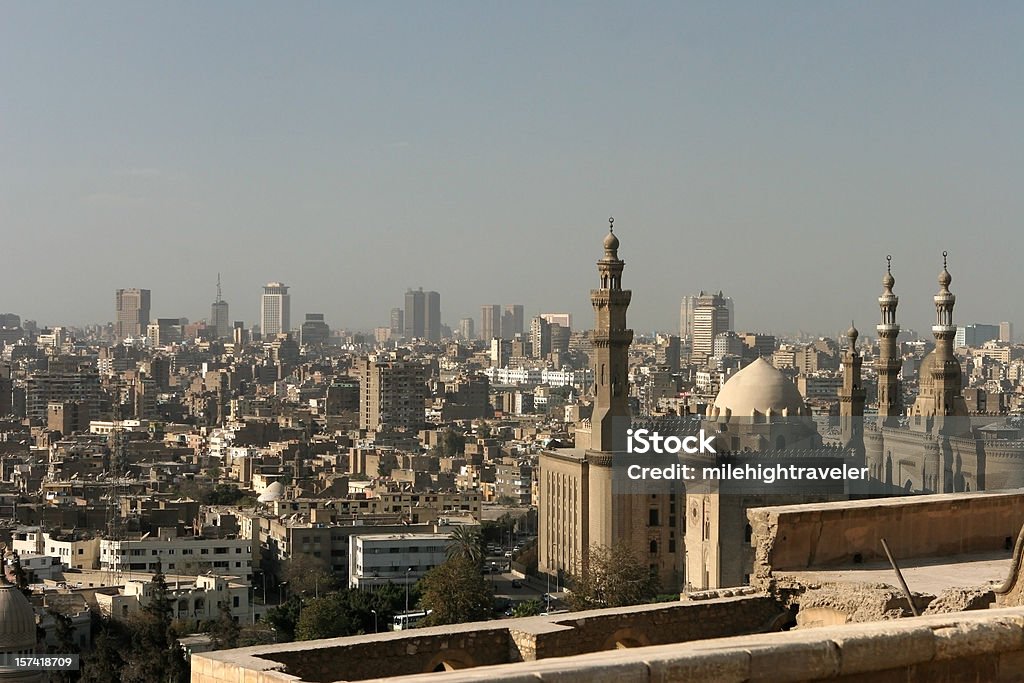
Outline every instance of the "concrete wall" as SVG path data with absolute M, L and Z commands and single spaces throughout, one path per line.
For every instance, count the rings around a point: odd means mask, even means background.
M 773 571 L 800 570 L 853 564 L 857 562 L 885 561 L 885 556 L 879 540 L 884 537 L 896 558 L 948 557 L 957 555 L 1008 549 L 1016 538 L 1024 522 L 1024 490 L 918 496 L 750 509 L 747 514 L 753 529 L 755 552 L 753 583 L 767 579 Z
M 289 680 L 321 683 L 408 675 L 448 669 L 467 669 L 482 671 L 479 667 L 627 648 L 685 642 L 705 638 L 760 632 L 776 625 L 781 611 L 773 599 L 760 594 L 685 602 L 675 602 L 519 619 L 485 622 L 343 638 L 255 647 L 194 655 L 192 661 L 192 683 L 211 683 L 264 681 L 257 676 L 286 675 L 294 678 L 265 678 L 266 682 Z

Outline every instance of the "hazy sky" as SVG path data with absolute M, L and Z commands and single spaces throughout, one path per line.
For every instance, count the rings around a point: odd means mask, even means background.
M 570 310 L 583 328 L 592 322 L 588 296 L 609 215 L 614 215 L 633 299 L 629 321 L 636 330 L 677 329 L 679 298 L 704 287 L 735 297 L 740 329 L 836 331 L 855 320 L 873 334 L 885 254 L 892 253 L 903 325 L 930 326 L 942 250 L 948 248 L 959 322 L 1014 320 L 1024 330 L 1021 272 L 1024 205 L 1024 5 L 1019 3 L 867 2 L 626 3 L 584 2 L 338 2 L 0 2 L 0 308 L 46 324 L 111 321 L 116 287 L 151 288 L 154 316 L 208 317 L 218 270 L 233 319 L 256 320 L 262 283 L 279 279 L 292 287 L 293 324 L 306 312 L 324 312 L 333 327 L 383 326 L 409 286 L 441 291 L 443 320 L 453 325 L 486 303 L 524 303 L 528 314 Z

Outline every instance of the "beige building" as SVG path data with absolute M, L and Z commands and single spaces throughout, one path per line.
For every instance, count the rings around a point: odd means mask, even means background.
M 116 290 L 116 311 L 115 334 L 118 340 L 130 337 L 140 337 L 145 335 L 147 326 L 150 320 L 151 292 L 147 289 L 130 288 Z
M 419 362 L 409 360 L 396 351 L 386 354 L 379 354 L 360 359 L 355 366 L 360 382 L 360 428 L 372 431 L 417 431 L 425 422 L 425 409 L 427 368 Z

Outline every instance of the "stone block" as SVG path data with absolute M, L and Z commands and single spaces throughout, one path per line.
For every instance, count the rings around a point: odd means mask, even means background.
M 865 673 L 888 668 L 905 667 L 932 660 L 935 655 L 935 638 L 931 629 L 926 626 L 910 627 L 876 623 L 861 627 L 848 626 L 830 629 L 829 638 L 839 647 L 840 675 Z

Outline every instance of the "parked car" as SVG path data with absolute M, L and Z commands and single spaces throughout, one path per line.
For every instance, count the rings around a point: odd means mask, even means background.
M 512 587 L 517 588 L 522 588 L 522 584 L 523 585 L 521 581 L 517 579 L 513 579 L 511 583 Z

